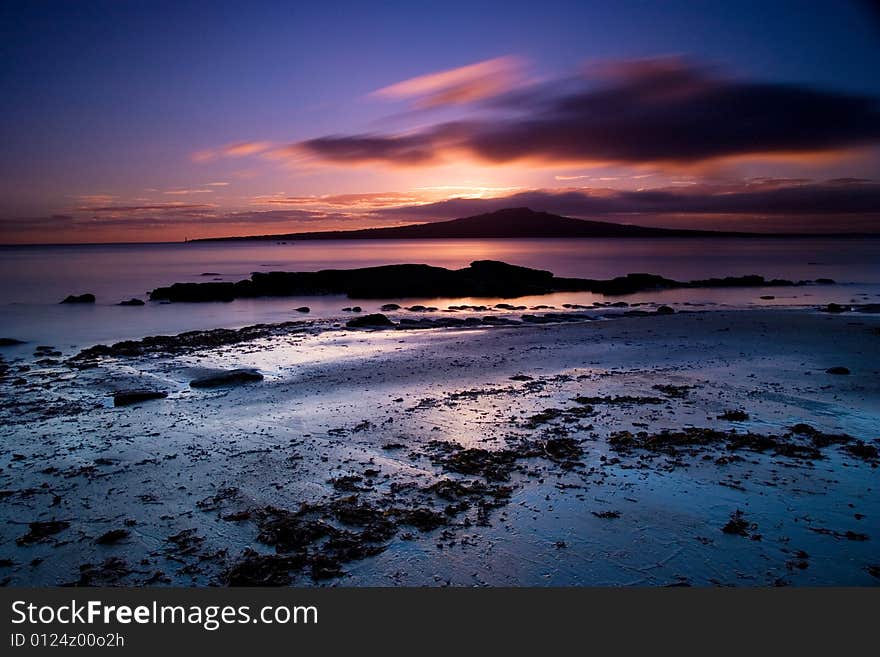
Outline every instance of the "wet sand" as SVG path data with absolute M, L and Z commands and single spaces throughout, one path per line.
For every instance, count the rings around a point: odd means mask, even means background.
M 879 581 L 880 500 L 876 451 L 880 434 L 880 316 L 769 309 L 683 313 L 557 324 L 418 330 L 354 330 L 306 321 L 252 340 L 218 347 L 97 360 L 94 367 L 70 367 L 67 352 L 10 360 L 0 386 L 0 581 L 10 585 L 98 584 L 213 585 L 221 584 L 378 585 L 876 585 Z M 263 381 L 208 389 L 190 389 L 189 381 L 217 369 L 256 368 Z M 167 398 L 113 408 L 113 391 L 138 388 L 165 390 Z M 847 367 L 850 375 L 828 374 L 831 367 Z

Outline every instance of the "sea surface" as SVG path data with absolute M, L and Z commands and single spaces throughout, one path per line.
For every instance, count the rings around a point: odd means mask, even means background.
M 667 303 L 682 307 L 816 306 L 827 303 L 864 303 L 880 301 L 880 238 L 690 239 L 567 239 L 387 240 L 276 242 L 234 242 L 0 247 L 0 335 L 28 341 L 28 350 L 41 343 L 64 349 L 143 336 L 305 318 L 344 318 L 343 306 L 359 305 L 367 312 L 376 310 L 382 301 L 353 301 L 338 296 L 239 300 L 228 303 L 176 304 L 147 303 L 145 307 L 121 307 L 116 304 L 128 298 L 148 299 L 149 290 L 176 282 L 237 281 L 256 271 L 309 271 L 403 263 L 424 263 L 451 268 L 467 266 L 472 260 L 491 259 L 550 271 L 565 277 L 611 278 L 633 272 L 647 272 L 681 280 L 750 274 L 795 280 L 833 278 L 839 285 L 787 288 L 682 290 L 640 293 L 623 298 L 630 303 Z M 615 300 L 587 293 L 567 293 L 520 299 L 515 303 L 555 305 Z M 462 303 L 493 304 L 499 299 L 406 299 L 400 305 L 419 303 L 440 307 Z M 95 305 L 58 305 L 66 295 L 88 293 L 98 297 Z M 304 304 L 312 308 L 308 316 L 293 311 Z

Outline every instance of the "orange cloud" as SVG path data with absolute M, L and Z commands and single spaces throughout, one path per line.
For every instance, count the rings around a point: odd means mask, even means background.
M 520 58 L 512 56 L 504 56 L 461 67 L 428 74 L 412 78 L 380 89 L 372 93 L 373 96 L 395 100 L 413 98 L 417 107 L 424 108 L 469 103 L 500 95 L 522 84 L 524 63 Z
M 270 142 L 262 141 L 243 141 L 230 144 L 214 149 L 209 149 L 195 152 L 191 155 L 191 159 L 196 162 L 205 162 L 224 157 L 240 157 L 258 154 L 268 150 L 273 146 Z
M 280 195 L 256 196 L 251 202 L 256 205 L 275 205 L 293 207 L 324 208 L 363 210 L 408 204 L 416 204 L 427 201 L 422 195 L 402 192 L 372 192 L 370 193 L 358 193 L 315 196 L 294 196 Z

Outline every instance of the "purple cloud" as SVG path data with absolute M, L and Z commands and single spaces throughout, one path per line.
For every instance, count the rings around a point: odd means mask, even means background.
M 728 78 L 675 58 L 609 65 L 598 79 L 571 79 L 524 88 L 491 101 L 492 116 L 466 121 L 437 124 L 411 133 L 336 135 L 303 141 L 288 147 L 290 152 L 303 153 L 326 162 L 339 164 L 382 163 L 401 166 L 429 165 L 465 153 L 485 162 L 502 163 L 526 160 L 554 163 L 591 162 L 691 164 L 732 157 L 833 152 L 880 143 L 880 107 L 876 98 L 807 87 Z

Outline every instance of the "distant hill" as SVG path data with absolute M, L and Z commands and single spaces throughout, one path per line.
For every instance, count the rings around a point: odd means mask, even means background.
M 393 227 L 342 231 L 311 232 L 240 237 L 214 238 L 199 241 L 207 241 L 241 239 L 250 240 L 329 240 L 352 239 L 428 239 L 451 238 L 558 238 L 623 237 L 672 237 L 745 236 L 750 234 L 740 233 L 694 230 L 664 229 L 576 219 L 533 210 L 528 207 L 504 209 L 485 214 L 446 221 Z

